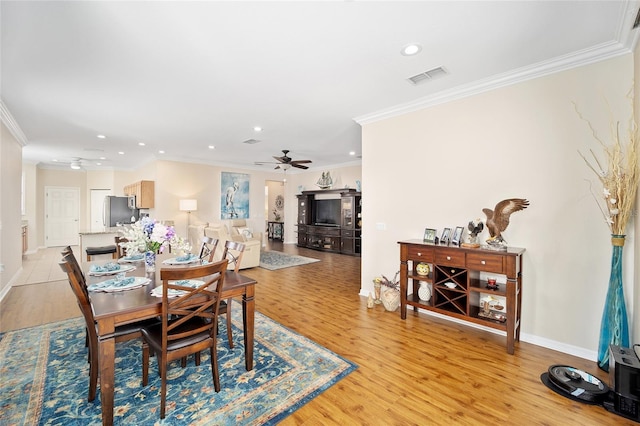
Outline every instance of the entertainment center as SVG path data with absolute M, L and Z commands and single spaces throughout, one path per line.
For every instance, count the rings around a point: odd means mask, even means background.
M 297 195 L 298 201 L 298 218 L 297 222 L 298 246 L 339 253 L 359 256 L 361 252 L 361 193 L 353 189 L 333 189 L 304 191 Z

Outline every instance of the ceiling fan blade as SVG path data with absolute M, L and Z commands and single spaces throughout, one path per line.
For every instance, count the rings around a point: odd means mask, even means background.
M 278 157 L 274 156 L 272 157 L 282 163 L 286 163 L 288 161 L 285 159 L 289 157 Z
M 292 161 L 291 166 L 294 167 L 302 169 L 308 169 L 308 166 L 300 165 L 302 164 L 296 164 L 294 161 L 293 163 Z
M 273 169 L 277 169 L 275 170 L 280 169 L 280 165 L 278 165 Z
M 312 163 L 312 161 L 310 160 L 295 160 L 291 162 L 292 165 L 295 164 Z

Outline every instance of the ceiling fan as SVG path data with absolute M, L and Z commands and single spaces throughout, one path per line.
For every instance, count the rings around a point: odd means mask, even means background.
M 294 167 L 302 169 L 308 169 L 308 166 L 305 165 L 313 162 L 310 160 L 292 160 L 292 158 L 287 155 L 290 150 L 282 150 L 284 155 L 280 157 L 274 156 L 272 157 L 279 162 L 255 162 L 256 165 L 271 164 L 277 164 L 276 169 L 284 169 L 285 171 L 291 167 Z
M 71 161 L 56 161 L 57 164 L 67 164 L 69 165 L 71 169 L 78 170 L 82 169 L 82 166 L 85 165 L 85 162 L 98 162 L 103 161 L 105 160 L 97 159 L 91 159 L 79 157 L 73 157 L 72 156 Z

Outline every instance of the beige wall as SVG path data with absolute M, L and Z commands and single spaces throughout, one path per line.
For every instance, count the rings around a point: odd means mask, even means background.
M 415 112 L 365 125 L 363 129 L 363 182 L 369 190 L 365 191 L 362 263 L 363 295 L 373 290 L 372 279 L 381 274 L 392 276 L 399 268 L 397 241 L 422 237 L 424 229 L 464 226 L 475 217 L 485 219 L 482 208 L 492 208 L 500 200 L 513 197 L 528 198 L 532 204 L 528 209 L 514 214 L 504 236 L 512 246 L 525 247 L 523 283 L 522 339 L 595 359 L 602 311 L 608 282 L 611 253 L 610 235 L 589 189 L 589 181 L 594 181 L 594 192 L 599 191 L 598 182 L 578 154 L 578 150 L 602 152 L 585 124 L 578 117 L 571 102 L 576 102 L 585 117 L 589 118 L 604 138 L 608 138 L 610 113 L 625 123 L 632 113 L 626 96 L 632 84 L 633 56 L 626 56 L 540 78 Z M 639 290 L 633 286 L 635 231 L 629 227 L 625 249 L 625 288 L 632 325 L 639 323 L 638 306 L 632 303 Z M 610 112 L 604 99 L 610 103 Z
M 0 255 L 0 296 L 4 295 L 9 288 L 11 282 L 16 279 L 22 267 L 21 216 L 21 201 L 22 147 L 2 122 L 0 132 L 1 145 L 0 151 Z

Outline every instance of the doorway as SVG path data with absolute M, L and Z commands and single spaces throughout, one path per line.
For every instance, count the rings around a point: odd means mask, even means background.
M 45 187 L 45 246 L 50 247 L 65 246 L 69 245 L 73 246 L 79 244 L 80 190 L 78 187 Z
M 284 181 L 277 181 L 267 180 L 265 183 L 265 217 L 267 221 L 266 227 L 268 240 L 271 239 L 278 239 L 284 241 L 285 204 L 284 197 Z

